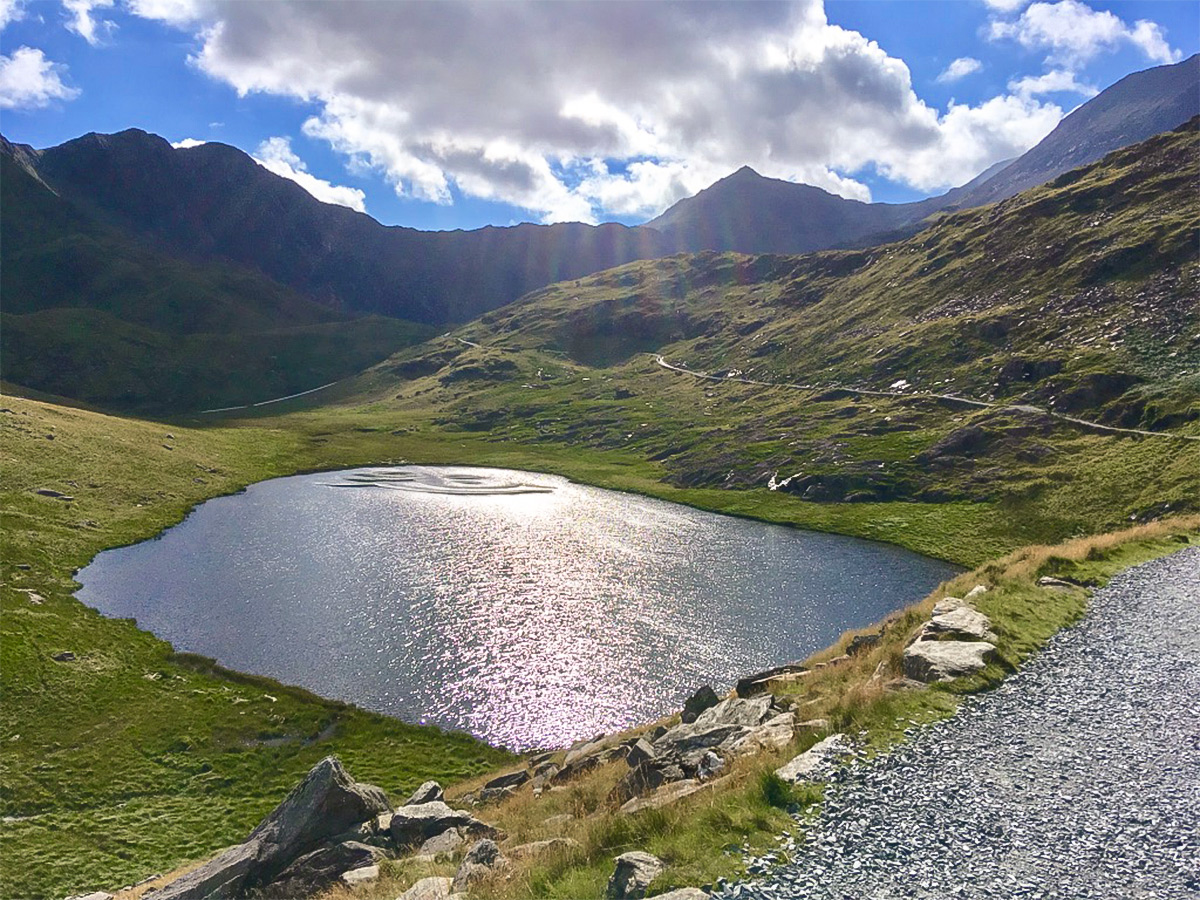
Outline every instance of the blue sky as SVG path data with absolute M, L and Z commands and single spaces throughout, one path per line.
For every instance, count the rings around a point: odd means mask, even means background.
M 214 0 L 0 0 L 0 128 L 8 139 L 44 148 L 86 133 L 140 127 L 171 140 L 217 140 L 239 147 L 324 200 L 360 208 L 387 224 L 443 229 L 561 220 L 640 222 L 745 164 L 769 176 L 811 183 L 853 198 L 895 202 L 937 194 L 1037 142 L 1064 114 L 1128 73 L 1190 57 L 1200 45 L 1200 4 L 1193 2 L 1025 2 L 1018 0 L 859 2 L 855 0 L 736 3 L 279 3 Z

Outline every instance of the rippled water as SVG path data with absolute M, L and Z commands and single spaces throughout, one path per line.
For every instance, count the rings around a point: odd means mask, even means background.
M 726 690 L 740 675 L 799 658 L 921 596 L 956 569 L 891 546 L 730 518 L 659 501 L 572 484 L 555 476 L 481 468 L 403 467 L 290 477 L 253 485 L 243 494 L 211 500 L 154 541 L 102 553 L 80 575 L 79 599 L 111 616 L 130 617 L 180 648 L 208 655 L 233 668 L 263 674 L 408 720 L 460 729 L 513 748 L 552 747 L 666 714 L 703 682 Z

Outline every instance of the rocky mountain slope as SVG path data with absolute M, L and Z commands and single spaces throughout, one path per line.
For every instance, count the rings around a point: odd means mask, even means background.
M 635 264 L 537 292 L 447 337 L 400 355 L 373 370 L 378 384 L 411 409 L 437 408 L 442 423 L 508 440 L 631 452 L 656 462 L 674 484 L 709 489 L 762 486 L 821 502 L 956 501 L 1009 504 L 1028 510 L 1029 528 L 1056 531 L 1081 513 L 1076 503 L 1111 504 L 1108 521 L 1151 514 L 1159 503 L 1196 507 L 1200 444 L 1170 437 L 1144 441 L 1069 421 L 1075 417 L 1118 428 L 1200 431 L 1200 310 L 1194 284 L 1200 269 L 1200 214 L 1193 195 L 1200 172 L 1200 142 L 1194 121 L 995 206 L 946 215 L 907 241 L 856 251 L 830 251 L 799 257 L 710 253 Z

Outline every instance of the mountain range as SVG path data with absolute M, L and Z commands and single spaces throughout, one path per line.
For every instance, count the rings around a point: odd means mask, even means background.
M 118 408 L 158 411 L 233 404 L 300 390 L 353 373 L 444 325 L 465 322 L 551 283 L 570 281 L 629 262 L 708 250 L 790 254 L 853 246 L 914 232 L 940 213 L 1004 199 L 1113 150 L 1177 126 L 1200 112 L 1200 55 L 1183 62 L 1132 74 L 1069 114 L 1044 141 L 1013 162 L 995 165 L 970 183 L 938 197 L 908 204 L 868 204 L 837 197 L 818 188 L 769 179 L 745 167 L 695 196 L 681 201 L 645 226 L 557 224 L 432 233 L 381 224 L 363 214 L 317 201 L 292 181 L 273 175 L 240 150 L 216 142 L 178 150 L 162 138 L 134 129 L 110 135 L 90 134 L 44 151 L 0 139 L 3 272 L 3 378 L 23 386 Z

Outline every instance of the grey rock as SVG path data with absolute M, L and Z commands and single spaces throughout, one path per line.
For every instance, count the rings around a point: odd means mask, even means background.
M 868 651 L 879 644 L 882 637 L 881 633 L 860 634 L 852 638 L 847 647 L 847 654 L 851 656 L 857 655 Z
M 451 891 L 452 878 L 446 877 L 427 877 L 416 882 L 397 898 L 397 900 L 447 900 Z
M 431 802 L 444 800 L 444 793 L 439 783 L 435 781 L 426 781 L 404 802 L 403 806 L 409 806 Z
M 52 655 L 51 657 L 54 661 L 61 662 L 75 661 L 77 658 L 75 653 L 71 651 L 62 651 Z
M 904 676 L 925 683 L 948 681 L 982 670 L 994 656 L 996 647 L 987 641 L 918 641 L 905 649 L 903 656 Z
M 707 780 L 713 778 L 726 767 L 725 761 L 716 753 L 709 749 L 703 753 L 699 761 L 696 774 L 698 779 L 703 780 Z
M 607 884 L 606 895 L 607 900 L 627 900 L 645 897 L 647 889 L 652 882 L 664 869 L 662 861 L 650 854 L 640 851 L 631 851 L 617 857 L 614 871 Z
M 709 895 L 700 889 L 693 887 L 684 887 L 666 893 L 655 895 L 655 900 L 709 900 Z
M 764 750 L 780 749 L 786 746 L 792 741 L 795 731 L 795 714 L 791 712 L 776 715 L 758 727 L 751 729 L 745 734 L 727 741 L 720 745 L 721 750 L 738 755 L 746 755 L 760 752 Z
M 965 600 L 951 596 L 947 596 L 938 601 L 933 608 L 931 615 L 935 617 L 943 615 L 964 607 L 971 607 Z
M 500 789 L 512 787 L 518 787 L 524 784 L 530 780 L 532 774 L 527 770 L 521 770 L 504 774 L 496 777 L 490 780 L 483 785 L 483 790 L 492 789 Z
M 704 685 L 695 692 L 684 704 L 681 720 L 684 724 L 689 724 L 695 721 L 700 714 L 719 703 L 720 699 L 712 687 L 708 685 Z
M 822 780 L 832 763 L 851 752 L 854 746 L 847 735 L 837 734 L 825 738 L 778 769 L 776 773 L 781 779 L 793 783 Z
M 419 847 L 418 854 L 424 856 L 433 856 L 454 854 L 464 843 L 465 839 L 462 832 L 457 828 L 449 828 L 427 840 Z
M 554 829 L 559 829 L 573 821 L 575 817 L 569 813 L 565 813 L 548 817 L 543 823 L 546 827 Z
M 497 844 L 488 838 L 475 843 L 467 852 L 455 875 L 450 889 L 452 893 L 464 891 L 474 882 L 486 877 L 506 864 L 507 860 L 500 852 Z
M 737 725 L 745 727 L 753 727 L 762 724 L 774 715 L 772 708 L 774 699 L 768 695 L 746 699 L 735 697 L 724 700 L 699 715 L 696 720 L 695 725 Z
M 651 742 L 640 736 L 630 747 L 628 752 L 625 758 L 630 767 L 633 768 L 646 761 L 653 759 L 656 754 L 655 750 Z
M 398 848 L 417 847 L 427 840 L 452 828 L 463 829 L 470 835 L 494 834 L 495 830 L 465 811 L 452 809 L 442 801 L 433 801 L 427 803 L 401 807 L 393 812 L 390 827 L 391 836 Z
M 103 891 L 97 891 L 92 893 L 77 895 L 67 898 L 67 900 L 113 900 L 114 895 Z
M 326 846 L 301 856 L 286 867 L 272 883 L 260 892 L 263 897 L 284 900 L 311 895 L 331 886 L 345 873 L 352 870 L 375 865 L 385 854 L 378 848 L 355 842 L 346 842 Z
M 370 865 L 362 867 L 343 873 L 340 878 L 341 882 L 350 888 L 358 885 L 377 881 L 380 875 L 380 870 L 378 865 Z
M 171 882 L 154 893 L 154 900 L 230 900 L 243 894 L 242 889 L 249 879 L 256 863 L 259 846 L 255 840 L 231 848 L 194 870 Z
M 987 616 L 967 606 L 962 606 L 943 613 L 934 615 L 924 628 L 924 635 L 950 635 L 983 640 L 993 636 L 991 632 L 991 621 Z

